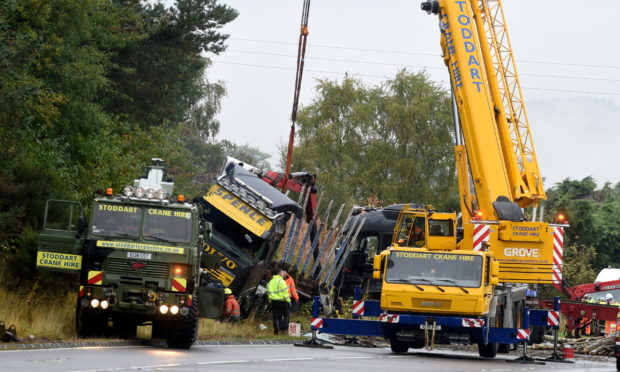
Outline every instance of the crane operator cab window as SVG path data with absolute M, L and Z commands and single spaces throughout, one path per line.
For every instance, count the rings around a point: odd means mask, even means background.
M 425 218 L 420 216 L 421 217 L 409 216 L 405 216 L 402 220 L 399 232 L 398 237 L 397 243 L 401 246 L 412 247 L 421 247 L 425 246 L 425 229 Z

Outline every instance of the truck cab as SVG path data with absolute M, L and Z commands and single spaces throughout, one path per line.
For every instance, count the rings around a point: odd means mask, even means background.
M 165 337 L 170 347 L 189 348 L 194 341 L 197 327 L 198 303 L 197 289 L 200 283 L 200 254 L 204 236 L 207 232 L 204 223 L 200 220 L 197 205 L 186 203 L 183 194 L 172 198 L 173 182 L 165 182 L 165 170 L 162 159 L 153 159 L 153 164 L 149 169 L 147 177 L 135 180 L 133 186 L 125 186 L 121 194 L 117 194 L 110 188 L 93 200 L 88 223 L 78 202 L 52 200 L 47 203 L 44 228 L 39 238 L 37 266 L 42 269 L 78 273 L 80 282 L 76 311 L 76 329 L 79 337 L 86 337 L 111 334 L 107 324 L 112 320 L 114 334 L 123 337 L 134 337 L 138 325 L 153 324 L 153 334 Z M 204 291 L 200 314 L 215 318 L 220 315 L 223 293 Z

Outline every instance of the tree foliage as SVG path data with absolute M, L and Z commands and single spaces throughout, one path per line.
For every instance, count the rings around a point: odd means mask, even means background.
M 216 54 L 224 51 L 227 35 L 221 34 L 221 27 L 238 16 L 235 10 L 214 0 L 177 0 L 172 7 L 133 0 L 5 0 L 0 3 L 0 138 L 4 153 L 0 161 L 0 259 L 9 259 L 19 263 L 11 266 L 24 277 L 33 267 L 34 232 L 40 230 L 45 201 L 51 197 L 79 200 L 86 206 L 96 190 L 110 186 L 118 188 L 137 176 L 152 157 L 162 157 L 172 166 L 170 172 L 186 193 L 200 193 L 206 187 L 202 181 L 214 173 L 224 159 L 224 146 L 213 139 L 220 127 L 216 117 L 225 90 L 222 83 L 206 80 L 206 72 L 210 62 L 204 53 Z
M 340 83 L 328 80 L 320 81 L 316 87 L 317 95 L 313 102 L 299 112 L 299 145 L 295 150 L 294 169 L 305 169 L 319 175 L 318 180 L 327 200 L 334 199 L 336 203 L 348 203 L 385 205 L 405 202 L 432 203 L 441 208 L 454 210 L 457 206 L 456 195 L 455 162 L 453 148 L 453 122 L 449 94 L 430 81 L 426 75 L 421 73 L 415 74 L 402 70 L 393 78 L 378 86 L 368 87 L 356 79 L 348 76 Z
M 613 186 L 607 182 L 601 189 L 597 189 L 597 185 L 591 177 L 587 177 L 581 180 L 566 179 L 556 185 L 547 192 L 548 197 L 546 208 L 550 212 L 548 217 L 550 221 L 559 213 L 563 213 L 571 226 L 566 229 L 565 244 L 579 252 L 594 248 L 595 256 L 584 255 L 583 258 L 589 258 L 593 267 L 597 272 L 606 266 L 620 267 L 620 214 L 620 183 Z

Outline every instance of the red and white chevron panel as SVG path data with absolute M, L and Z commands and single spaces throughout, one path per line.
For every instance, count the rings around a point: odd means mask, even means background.
M 553 248 L 553 283 L 558 284 L 562 283 L 563 259 L 563 247 L 564 227 L 554 227 Z
M 528 329 L 517 329 L 517 339 L 521 340 L 525 340 L 529 339 L 530 330 Z
M 548 311 L 547 324 L 547 325 L 552 326 L 559 326 L 560 316 L 560 312 L 558 311 Z
M 323 319 L 321 318 L 312 318 L 311 321 L 311 327 L 316 329 L 317 328 L 322 328 L 323 326 Z
M 483 242 L 488 242 L 490 235 L 490 226 L 485 224 L 474 224 L 474 236 L 473 251 L 483 251 Z
M 353 307 L 352 311 L 354 315 L 360 316 L 364 315 L 364 301 L 354 301 L 353 303 Z
M 392 323 L 399 323 L 400 318 L 399 315 L 393 314 L 382 314 L 378 317 L 381 322 Z
M 470 327 L 479 328 L 484 326 L 485 325 L 485 321 L 484 319 L 470 318 L 463 318 L 462 321 L 462 326 L 465 327 Z

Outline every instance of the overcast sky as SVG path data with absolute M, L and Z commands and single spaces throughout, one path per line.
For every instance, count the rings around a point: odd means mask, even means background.
M 579 179 L 591 175 L 601 187 L 605 181 L 620 182 L 620 52 L 617 28 L 620 0 L 600 0 L 592 3 L 579 0 L 503 0 L 504 9 L 526 103 L 540 167 L 548 187 L 565 178 Z M 271 164 L 277 164 L 278 145 L 288 141 L 302 0 L 219 0 L 239 10 L 240 16 L 223 30 L 230 35 L 228 51 L 212 57 L 213 65 L 207 73 L 210 80 L 221 80 L 227 87 L 228 96 L 223 101 L 219 139 L 227 139 L 239 144 L 250 144 L 272 155 Z M 302 105 L 312 102 L 316 78 L 342 79 L 346 71 L 372 85 L 391 77 L 404 66 L 413 71 L 426 70 L 433 80 L 447 84 L 448 73 L 440 57 L 438 20 L 419 9 L 421 0 L 311 0 L 308 43 L 303 85 L 300 100 Z

